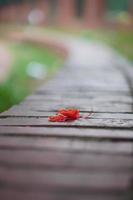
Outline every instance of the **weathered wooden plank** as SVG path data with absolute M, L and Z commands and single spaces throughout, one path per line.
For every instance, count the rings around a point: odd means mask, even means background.
M 54 88 L 50 87 L 46 89 L 42 88 L 44 89 L 39 89 L 37 92 L 37 94 L 53 93 L 57 92 L 56 93 L 58 94 L 59 93 L 73 93 L 75 90 L 75 92 L 79 92 L 80 94 L 80 92 L 84 93 L 85 92 L 90 92 L 92 91 L 97 92 L 95 91 L 101 92 L 116 93 L 120 94 L 123 93 L 121 94 L 125 93 L 129 94 L 130 90 L 128 88 L 124 88 L 120 87 L 119 88 L 115 88 L 115 86 L 111 88 L 106 87 L 108 86 L 104 87 L 105 86 L 101 87 L 90 87 L 88 86 L 84 87 L 86 86 L 73 87 L 69 86 L 71 87 L 64 87 L 66 88 L 62 87 L 63 88 L 59 87 Z
M 49 136 L 50 137 L 59 137 L 78 138 L 88 138 L 107 139 L 112 139 L 121 141 L 122 140 L 127 140 L 132 141 L 133 139 L 133 131 L 131 130 L 126 130 L 120 129 L 122 130 L 112 129 L 104 129 L 88 128 L 90 129 L 81 128 L 67 127 L 70 129 L 67 129 L 63 127 L 53 127 L 55 128 L 47 127 L 48 128 L 44 127 L 17 127 L 7 126 L 9 127 L 4 126 L 0 126 L 0 136 L 9 136 L 7 135 L 14 136 L 21 136 L 32 137 L 30 136 L 38 137 L 42 136 L 45 137 Z
M 105 98 L 100 100 L 97 99 L 99 98 L 91 99 L 80 99 L 79 97 L 78 102 L 78 104 L 82 105 L 83 104 L 88 106 L 88 102 L 90 106 L 91 105 L 98 105 L 98 103 L 101 107 L 101 104 L 106 104 L 104 105 L 112 104 L 112 106 L 115 104 L 130 105 L 128 106 L 132 105 L 132 98 L 130 98 L 130 101 L 123 101 L 123 99 L 122 98 L 118 100 L 113 99 L 111 100 Z M 54 98 L 49 99 L 51 98 L 44 100 L 46 99 L 29 100 L 31 101 L 27 100 L 26 101 L 25 99 L 24 104 L 28 105 L 32 103 L 34 104 L 32 105 L 38 105 L 39 103 L 43 105 L 43 104 L 47 104 L 48 102 L 52 104 L 57 103 L 67 102 L 67 104 L 72 105 L 74 105 L 76 101 L 77 103 L 77 98 L 72 98 L 74 99 L 68 98 L 56 98 L 56 96 L 54 100 Z M 24 103 L 20 104 L 20 105 L 24 105 L 22 104 Z
M 14 105 L 14 107 L 7 111 L 3 112 L 0 116 L 0 118 L 13 117 L 20 117 L 18 116 L 22 117 L 20 116 L 25 117 L 47 117 L 52 115 L 56 113 L 51 111 L 42 112 L 29 110 L 24 108 L 25 109 L 21 109 L 21 107 L 17 106 L 15 107 Z
M 51 86 L 55 84 L 55 83 L 60 86 L 61 81 L 62 83 L 63 86 L 76 85 L 80 85 L 80 80 L 84 77 L 84 78 L 81 83 L 81 85 L 88 84 L 92 85 L 93 86 L 97 85 L 99 83 L 101 85 L 109 84 L 109 86 L 125 85 L 126 88 L 127 84 L 125 79 L 123 79 L 117 75 L 114 75 L 114 77 L 111 77 L 111 75 L 102 71 L 98 70 L 89 74 L 84 72 L 84 70 L 79 73 L 78 71 L 78 75 L 74 70 L 72 71 L 67 71 L 65 75 L 59 76 L 55 79 L 48 83 L 47 86 Z M 64 82 L 61 80 L 66 79 L 67 81 L 66 83 L 64 80 Z M 70 75 L 71 72 L 73 72 L 74 73 Z M 105 75 L 106 77 L 103 76 Z
M 70 148 L 72 148 L 72 141 L 71 139 L 67 139 L 63 138 L 58 139 L 55 137 L 40 137 L 40 136 L 37 138 L 31 137 L 27 137 L 29 138 L 22 136 L 22 137 L 2 136 L 0 138 L 0 149 L 18 149 L 23 150 L 21 149 L 34 150 L 49 150 L 49 149 L 58 151 L 63 150 L 69 151 Z M 131 146 L 130 142 L 129 145 L 127 148 L 129 151 L 130 153 L 130 144 Z M 80 149 L 80 146 L 79 147 Z
M 80 153 L 80 152 L 76 153 L 72 151 L 59 151 L 40 149 L 40 151 L 36 149 L 27 150 L 25 149 L 20 150 L 19 148 L 13 149 L 8 148 L 10 149 L 1 149 L 0 154 L 0 166 L 4 168 L 15 169 L 19 169 L 27 171 L 28 170 L 37 170 L 41 171 L 48 170 L 48 169 L 53 171 L 57 170 L 60 171 L 60 170 L 65 172 L 68 171 L 75 171 L 91 173 L 97 172 L 106 173 L 127 173 L 131 174 L 132 172 L 132 166 L 133 160 L 132 156 L 116 155 L 110 154 L 107 155 L 103 154 L 99 154 L 100 152 L 96 154 L 87 152 L 83 153 L 84 152 Z
M 133 152 L 133 145 L 132 143 L 118 142 L 119 143 L 111 142 L 107 141 L 109 142 L 103 141 L 102 143 L 101 141 L 99 142 L 93 141 L 93 140 L 89 142 L 87 141 L 85 142 L 81 140 L 80 141 L 76 140 L 73 140 L 72 146 L 71 149 L 75 151 L 76 150 L 81 151 L 83 150 L 85 152 L 93 152 L 97 153 L 112 154 L 124 154 L 122 155 L 127 154 L 129 154 Z
M 76 108 L 82 110 L 80 111 L 84 111 L 103 112 L 115 112 L 113 113 L 122 112 L 120 113 L 127 112 L 132 113 L 132 104 L 128 104 L 110 103 L 103 103 L 105 104 L 99 103 L 100 104 L 96 103 L 97 104 L 92 103 L 91 105 L 88 100 L 88 104 L 86 105 L 82 103 L 81 104 L 77 102 L 73 103 L 74 104 L 67 103 L 67 101 L 65 102 L 53 102 L 55 103 L 47 102 L 48 103 L 43 102 L 39 103 L 40 102 L 34 103 L 36 102 L 26 103 L 22 103 L 18 106 L 20 107 L 21 105 L 21 109 L 25 109 L 35 111 L 51 111 L 56 110 L 54 111 L 64 108 Z
M 110 155 L 99 154 L 101 153 L 99 152 L 100 153 L 96 155 L 92 154 L 81 154 L 83 155 L 77 154 L 73 155 L 73 158 L 71 162 L 72 167 L 74 164 L 76 170 L 77 167 L 83 167 L 84 171 L 86 168 L 86 166 L 89 170 L 90 171 L 95 171 L 95 167 L 97 171 L 102 171 L 102 168 L 104 172 L 105 172 L 109 170 L 113 172 L 118 171 L 116 170 L 120 171 L 118 173 L 121 171 L 123 171 L 123 173 L 127 171 L 128 172 L 132 171 L 132 163 L 133 159 L 126 156 L 125 157 L 118 155 L 120 156 L 114 155 L 116 154 Z M 126 164 L 123 163 L 127 162 L 126 163 Z
M 84 119 L 82 118 L 78 120 L 70 122 L 60 122 L 52 123 L 54 122 L 49 122 L 47 118 L 32 118 L 34 117 L 28 118 L 14 118 L 8 117 L 10 118 L 6 118 L 0 119 L 0 126 L 28 126 L 37 127 L 35 126 L 45 127 L 49 126 L 50 127 L 70 127 L 85 128 L 89 128 L 93 127 L 98 128 L 120 128 L 133 129 L 133 119 L 91 119 L 93 118 L 88 119 Z
M 106 89 L 102 90 L 91 90 L 91 88 L 89 88 L 86 90 L 83 86 L 82 88 L 74 89 L 74 90 L 70 88 L 69 90 L 57 89 L 56 90 L 56 91 L 51 88 L 52 89 L 48 89 L 46 86 L 45 88 L 41 88 L 37 90 L 36 90 L 34 94 L 37 95 L 41 95 L 50 96 L 55 95 L 53 96 L 59 95 L 66 98 L 66 97 L 70 96 L 68 97 L 73 97 L 73 96 L 75 97 L 79 95 L 79 97 L 81 96 L 83 97 L 98 96 L 96 97 L 101 96 L 111 95 L 114 96 L 131 96 L 130 91 L 121 91 L 115 90 L 117 91 L 104 90 Z
M 35 94 L 30 96 L 26 98 L 26 101 L 40 101 L 38 102 L 44 101 L 48 101 L 52 102 L 57 101 L 71 101 L 69 102 L 73 101 L 77 101 L 77 97 L 79 102 L 81 101 L 85 102 L 86 101 L 93 102 L 97 103 L 96 102 L 100 103 L 98 102 L 111 102 L 120 103 L 124 103 L 129 104 L 127 103 L 132 103 L 132 101 L 133 101 L 131 96 L 129 95 L 130 96 L 120 95 L 110 95 L 105 93 L 101 94 L 97 94 L 93 93 L 95 94 L 91 93 L 93 94 L 87 94 L 89 95 L 85 94 L 84 95 L 76 94 L 66 95 L 64 96 L 59 94 L 57 95 L 58 94 L 44 95 L 35 95 Z
M 47 89 L 55 91 L 57 90 L 61 90 L 63 89 L 67 91 L 76 90 L 82 90 L 82 88 L 86 89 L 86 91 L 93 90 L 99 90 L 104 91 L 104 89 L 106 90 L 113 91 L 117 91 L 128 92 L 130 91 L 128 85 L 115 84 L 111 85 L 113 84 L 108 84 L 104 82 L 105 83 L 96 82 L 96 80 L 92 80 L 95 82 L 93 83 L 91 83 L 87 82 L 89 83 L 73 84 L 75 85 L 68 84 L 68 82 L 64 84 L 62 83 L 58 84 L 54 85 L 56 84 L 51 84 L 51 86 L 48 86 Z
M 71 191 L 67 191 L 49 190 L 44 192 L 42 191 L 38 192 L 38 193 L 34 191 L 16 191 L 9 189 L 5 189 L 2 191 L 0 191 L 0 195 L 3 200 L 22 200 L 26 199 L 39 200 L 55 200 L 55 198 L 59 200 L 66 200 L 70 199 L 83 200 L 89 200 L 87 199 L 96 200 L 116 200 L 121 200 L 126 199 L 126 195 L 122 192 L 118 194 L 114 194 L 110 193 L 107 194 L 101 193 L 97 191 L 97 194 L 91 194 L 93 193 L 87 194 L 79 194 L 78 191 L 74 193 L 70 192 Z
M 88 100 L 90 99 L 85 100 L 85 99 L 83 100 L 75 101 L 75 99 L 70 99 L 68 100 L 64 99 L 60 99 L 62 100 L 52 101 L 25 101 L 19 104 L 19 106 L 34 106 L 36 107 L 40 105 L 40 108 L 45 106 L 48 107 L 51 105 L 52 106 L 58 106 L 59 104 L 64 107 L 64 105 L 67 105 L 67 107 L 71 107 L 75 106 L 76 108 L 76 106 L 83 107 L 87 106 L 85 107 L 91 106 L 91 107 L 95 106 L 104 107 L 111 107 L 115 106 L 116 107 L 120 106 L 123 107 L 121 106 L 125 107 L 123 106 L 127 107 L 126 106 L 131 108 L 132 104 L 132 102 L 128 103 L 120 102 L 114 102 L 116 101 L 109 102 L 109 101 L 102 103 L 104 102 L 90 101 Z
M 57 87 L 74 86 L 79 87 L 77 86 L 82 86 L 99 87 L 105 87 L 105 89 L 108 85 L 110 89 L 114 87 L 123 89 L 122 88 L 128 88 L 128 85 L 125 79 L 126 78 L 124 78 L 117 73 L 109 74 L 110 72 L 102 69 L 101 71 L 97 69 L 98 70 L 92 71 L 93 70 L 88 71 L 87 68 L 85 72 L 83 69 L 77 72 L 73 70 L 68 70 L 63 73 L 63 75 L 57 76 L 59 77 L 49 83 L 48 85 L 47 83 L 47 87 L 52 86 Z M 66 81 L 61 81 L 65 79 Z M 84 76 L 84 80 L 83 78 Z M 62 82 L 62 86 L 61 84 Z
M 37 137 L 39 138 L 28 137 L 28 138 L 23 136 L 21 137 L 1 136 L 0 139 L 0 149 L 2 150 L 7 149 L 16 150 L 14 149 L 23 150 L 48 150 L 52 149 L 50 150 L 73 152 L 82 152 L 86 153 L 86 152 L 110 154 L 115 154 L 115 155 L 119 154 L 128 155 L 132 154 L 133 150 L 133 144 L 130 142 L 122 142 L 100 141 L 96 141 L 94 138 L 93 140 L 81 139 L 62 138 L 52 137 Z
M 26 149 L 21 150 L 19 150 L 19 148 L 15 150 L 11 149 L 9 150 L 2 150 L 1 148 L 0 155 L 0 166 L 4 167 L 5 168 L 11 168 L 15 169 L 19 168 L 27 171 L 29 169 L 37 169 L 41 171 L 48 168 L 51 169 L 55 170 L 60 168 L 64 168 L 69 166 L 70 154 L 65 152 L 53 151 L 45 151 L 45 149 L 41 151 L 41 149 L 37 151 L 37 149 L 33 150 L 24 150 Z
M 11 189 L 2 189 L 4 190 L 0 190 L 0 196 L 2 200 L 25 200 L 23 199 L 28 200 L 28 199 L 37 200 L 54 200 L 57 195 L 56 193 L 51 191 L 52 193 L 51 195 L 49 191 L 49 194 L 46 192 L 39 194 L 39 192 L 36 193 L 35 191 L 27 192 L 24 191 L 24 192 L 17 190 L 16 191 Z
M 25 190 L 30 190 L 41 191 L 39 190 L 47 191 L 48 188 L 54 188 L 62 190 L 63 189 L 67 188 L 67 190 L 80 190 L 80 192 L 91 191 L 103 191 L 108 192 L 106 191 L 118 192 L 123 191 L 121 192 L 127 191 L 130 185 L 131 177 L 131 173 L 118 172 L 116 173 L 96 172 L 89 172 L 69 171 L 58 171 L 46 170 L 42 171 L 34 170 L 26 170 L 28 171 L 18 169 L 12 170 L 14 169 L 0 167 L 0 183 L 4 186 L 5 184 L 5 188 L 7 184 L 8 188 L 19 188 Z
M 23 110 L 21 107 L 22 106 L 14 106 L 14 107 L 7 111 L 3 112 L 0 116 L 0 118 L 13 117 L 44 117 L 48 118 L 49 116 L 57 114 L 55 113 L 57 112 L 48 111 L 44 112 L 46 111 L 37 111 L 29 110 L 24 108 Z M 93 112 L 90 118 L 93 119 L 93 118 L 96 119 L 133 119 L 133 114 L 131 113 L 103 113 Z M 90 112 L 82 112 L 81 110 L 81 115 L 84 119 L 85 118 L 89 115 Z

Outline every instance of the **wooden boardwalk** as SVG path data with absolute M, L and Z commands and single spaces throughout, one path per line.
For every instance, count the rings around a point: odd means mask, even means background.
M 81 56 L 76 55 L 69 58 L 63 69 L 57 74 L 55 78 L 46 85 L 43 86 L 23 102 L 0 115 L 0 200 L 6 200 L 76 200 L 133 200 L 133 102 L 133 85 L 131 77 L 132 69 L 122 62 L 118 62 L 119 58 L 114 54 L 112 54 L 103 48 L 90 44 L 91 48 L 83 52 L 81 47 Z M 54 123 L 48 122 L 48 116 L 54 114 L 58 109 L 75 107 L 81 110 L 81 115 L 86 116 L 89 112 L 93 111 L 94 113 L 90 119 L 86 119 L 82 118 L 76 121 L 72 122 Z

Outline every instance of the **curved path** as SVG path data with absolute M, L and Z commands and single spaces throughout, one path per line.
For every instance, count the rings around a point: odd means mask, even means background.
M 8 49 L 6 45 L 7 44 L 5 44 L 2 42 L 0 42 L 0 84 L 4 82 L 8 77 L 11 70 L 11 65 L 12 61 L 11 54 Z
M 102 45 L 93 43 L 88 43 L 84 40 L 79 40 L 68 37 L 64 39 L 60 37 L 55 41 L 67 48 L 70 54 L 63 68 L 52 81 L 38 89 L 33 95 L 17 106 L 15 106 L 0 116 L 0 195 L 3 200 L 11 200 L 26 199 L 39 200 L 43 199 L 48 200 L 65 200 L 69 199 L 78 200 L 132 200 L 133 196 L 133 159 L 132 155 L 133 151 L 133 101 L 132 90 L 133 86 L 131 76 L 133 70 L 128 63 L 110 49 Z M 89 118 L 85 117 L 73 122 L 55 123 L 48 122 L 48 117 L 60 108 L 66 108 L 69 107 L 75 107 L 81 110 L 81 115 L 86 116 L 92 110 L 94 114 Z

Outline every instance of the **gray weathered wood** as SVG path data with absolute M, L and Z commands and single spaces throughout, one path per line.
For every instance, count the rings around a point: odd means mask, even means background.
M 89 139 L 90 138 L 94 138 L 95 140 L 100 139 L 104 139 L 120 141 L 124 141 L 128 140 L 129 141 L 133 141 L 133 131 L 131 130 L 117 129 L 113 129 L 113 130 L 108 128 L 108 129 L 103 128 L 99 129 L 95 128 L 83 128 L 85 127 L 80 128 L 68 127 L 68 129 L 65 128 L 67 127 L 56 127 L 52 128 L 52 126 L 50 127 L 32 127 L 24 126 L 26 127 L 14 126 L 16 127 L 10 126 L 0 126 L 0 136 L 5 136 L 9 135 L 12 136 L 16 136 L 35 137 L 35 138 L 43 136 L 44 137 L 54 137 L 52 136 L 59 138 L 65 137 L 70 138 L 70 142 L 72 138 L 85 138 Z
M 133 69 L 124 62 L 119 62 L 120 58 L 116 57 L 111 50 L 90 43 L 89 45 L 82 41 L 79 49 L 79 43 L 70 37 L 66 43 L 73 53 L 64 67 L 55 78 L 46 84 L 42 85 L 36 92 L 19 104 L 6 111 L 0 115 L 0 200 L 30 200 L 28 199 L 36 200 L 89 200 L 132 200 L 133 194 L 132 187 L 133 189 L 133 156 L 133 83 L 131 75 L 133 73 Z M 71 108 L 73 107 L 79 109 L 81 113 L 82 118 L 75 121 L 59 123 L 52 123 L 48 121 L 48 117 L 55 114 L 60 108 Z M 88 114 L 93 111 L 93 113 L 89 119 Z M 39 35 L 39 45 L 41 41 L 41 37 Z M 32 36 L 32 42 L 36 39 Z
M 7 117 L 7 118 L 0 119 L 0 126 L 29 126 L 34 127 L 38 126 L 43 127 L 67 127 L 90 128 L 92 127 L 97 128 L 122 128 L 133 129 L 133 119 L 90 119 L 92 118 L 86 119 L 82 118 L 78 120 L 74 121 L 66 122 L 49 122 L 47 118 L 38 118 L 29 117 L 31 118 L 26 117 L 16 118 Z

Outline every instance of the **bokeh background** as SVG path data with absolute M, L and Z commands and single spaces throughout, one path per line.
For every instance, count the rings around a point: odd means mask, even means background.
M 0 0 L 0 112 L 6 110 L 13 105 L 21 102 L 24 98 L 35 90 L 38 86 L 52 77 L 62 66 L 67 56 L 65 52 L 57 50 L 55 46 L 52 43 L 52 39 L 44 43 L 47 45 L 41 45 L 40 38 L 44 39 L 46 35 L 52 35 L 55 39 L 56 37 L 69 35 L 73 37 L 82 38 L 86 40 L 102 42 L 113 48 L 125 57 L 131 62 L 133 62 L 133 0 Z M 28 39 L 24 37 L 28 33 Z

